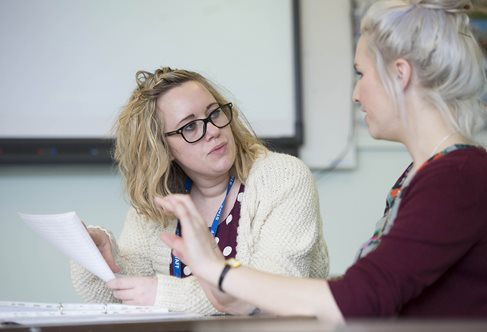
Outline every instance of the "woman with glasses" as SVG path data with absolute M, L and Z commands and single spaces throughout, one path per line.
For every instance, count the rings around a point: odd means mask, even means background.
M 175 250 L 198 278 L 208 285 L 210 296 L 224 292 L 263 309 L 280 314 L 314 315 L 330 322 L 341 322 L 345 319 L 397 317 L 422 318 L 486 318 L 487 312 L 487 152 L 474 143 L 473 134 L 486 117 L 486 109 L 481 100 L 487 85 L 482 53 L 469 27 L 467 12 L 472 5 L 469 0 L 387 0 L 373 2 L 361 22 L 361 34 L 355 54 L 355 66 L 358 76 L 352 99 L 362 106 L 369 132 L 374 138 L 400 142 L 406 147 L 413 161 L 394 185 L 387 198 L 386 210 L 373 235 L 360 249 L 357 260 L 342 277 L 330 281 L 292 278 L 265 273 L 227 261 L 220 253 L 211 250 L 211 240 L 193 201 L 181 195 L 173 195 L 155 200 L 168 213 L 173 213 L 180 218 L 182 225 L 182 238 L 166 232 L 161 239 Z
M 212 237 L 211 248 L 227 259 L 234 258 L 259 270 L 290 276 L 318 278 L 326 277 L 328 272 L 328 257 L 324 240 L 317 193 L 311 173 L 303 163 L 294 157 L 268 151 L 243 121 L 238 108 L 222 96 L 207 79 L 194 72 L 183 70 L 173 70 L 166 67 L 152 73 L 140 72 L 136 73 L 137 86 L 128 103 L 123 109 L 116 125 L 116 143 L 115 154 L 133 208 L 129 212 L 118 242 L 107 230 L 96 227 L 88 227 L 91 236 L 112 270 L 122 275 L 107 284 L 78 265 L 72 264 L 72 277 L 75 288 L 85 300 L 97 302 L 122 302 L 127 304 L 160 305 L 172 310 L 212 314 L 221 311 L 246 314 L 256 311 L 256 306 L 219 294 L 214 298 L 205 296 L 205 289 L 210 286 L 192 276 L 191 269 L 180 260 L 179 253 L 164 245 L 160 240 L 161 233 L 169 232 L 179 236 L 181 232 L 180 221 L 167 215 L 153 202 L 156 196 L 164 197 L 174 193 L 184 193 L 191 198 Z

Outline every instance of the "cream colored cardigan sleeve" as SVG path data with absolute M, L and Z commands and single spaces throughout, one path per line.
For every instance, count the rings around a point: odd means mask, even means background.
M 258 269 L 285 275 L 312 277 L 326 277 L 328 269 L 328 261 L 324 242 L 317 195 L 311 173 L 303 163 L 296 158 L 276 153 L 270 153 L 255 163 L 247 180 L 241 207 L 237 241 L 237 259 Z M 217 313 L 206 297 L 196 278 L 190 277 L 181 279 L 169 276 L 170 250 L 159 238 L 162 231 L 175 232 L 175 222 L 166 228 L 156 223 L 143 220 L 132 208 L 129 213 L 115 251 L 116 259 L 124 274 L 140 276 L 157 276 L 158 284 L 155 304 L 163 306 L 174 311 L 186 311 L 207 314 Z M 73 263 L 72 268 L 73 284 L 80 295 L 87 301 L 101 302 L 116 301 L 100 279 Z

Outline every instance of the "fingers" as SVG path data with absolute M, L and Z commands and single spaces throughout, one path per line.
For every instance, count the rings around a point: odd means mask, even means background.
M 157 205 L 163 208 L 166 213 L 171 213 L 175 215 L 180 221 L 183 228 L 185 227 L 193 229 L 202 227 L 206 228 L 206 225 L 199 213 L 196 207 L 188 195 L 183 195 L 177 194 L 175 195 L 170 195 L 163 198 L 157 196 L 154 200 Z
M 111 246 L 110 247 L 106 247 L 100 248 L 100 251 L 105 260 L 110 268 L 114 273 L 118 273 L 121 271 L 119 267 L 116 263 L 112 253 Z
M 112 253 L 112 247 L 111 242 L 107 234 L 103 231 L 99 229 L 91 228 L 87 228 L 89 234 L 98 248 L 100 252 L 110 268 L 115 274 L 121 271 L 116 263 Z
M 173 254 L 181 260 L 186 264 L 185 255 L 184 256 L 185 251 L 184 242 L 182 238 L 174 234 L 166 233 L 162 233 L 160 237 L 163 242 L 169 247 L 173 249 Z
M 163 238 L 169 241 L 168 245 L 174 249 L 185 254 L 184 245 L 188 246 L 191 242 L 194 246 L 198 243 L 203 246 L 209 246 L 213 248 L 214 244 L 206 223 L 201 216 L 191 199 L 188 195 L 170 195 L 163 198 L 158 197 L 155 199 L 155 203 L 162 207 L 167 212 L 173 213 L 177 217 L 180 222 L 182 236 L 184 241 L 177 241 L 176 239 L 169 237 Z
M 179 245 L 177 243 L 180 238 L 174 234 L 173 234 L 165 232 L 160 235 L 161 240 L 169 247 L 173 249 L 176 249 L 174 248 Z
M 118 278 L 107 282 L 107 287 L 112 289 L 114 297 L 120 300 L 124 303 L 127 301 L 134 301 L 134 286 L 135 286 L 130 278 Z
M 114 273 L 116 273 L 120 272 L 120 269 L 116 263 L 112 253 L 112 249 L 111 244 L 109 241 L 98 247 L 100 251 L 100 252 L 110 268 Z
M 210 247 L 215 247 L 214 241 L 208 229 L 208 226 L 199 213 L 196 207 L 188 195 L 170 195 L 163 198 L 159 197 L 155 199 L 156 204 L 162 207 L 166 211 L 173 213 L 180 220 L 182 236 L 184 241 L 180 241 L 172 237 L 164 237 L 163 240 L 168 240 L 167 245 L 176 250 L 184 253 L 184 246 L 200 244 L 201 246 Z
M 152 277 L 126 277 L 124 278 L 120 278 L 107 282 L 106 286 L 112 289 L 114 297 L 120 300 L 125 304 L 154 305 L 155 297 L 157 286 L 157 279 Z
M 125 289 L 129 289 L 134 287 L 134 282 L 133 284 L 132 279 L 134 278 L 120 277 L 107 282 L 106 284 L 108 288 L 120 290 Z
M 207 274 L 212 271 L 206 271 L 207 267 L 215 263 L 220 268 L 220 262 L 223 258 L 222 254 L 215 245 L 215 241 L 210 232 L 206 223 L 201 216 L 192 201 L 188 195 L 170 195 L 163 198 L 156 198 L 155 203 L 163 208 L 166 213 L 172 213 L 179 219 L 181 227 L 181 237 L 177 237 L 172 234 L 162 234 L 161 238 L 166 244 L 172 248 L 174 255 L 181 259 L 186 265 L 190 266 L 194 276 L 201 277 Z M 213 274 L 207 278 L 214 278 Z
M 88 233 L 92 239 L 93 241 L 98 247 L 102 245 L 108 240 L 106 234 L 98 229 L 91 228 L 87 228 Z

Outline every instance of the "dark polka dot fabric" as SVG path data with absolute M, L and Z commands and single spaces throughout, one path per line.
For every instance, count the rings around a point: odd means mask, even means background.
M 241 203 L 245 187 L 242 183 L 232 209 L 226 218 L 221 220 L 216 233 L 215 240 L 218 244 L 220 250 L 226 258 L 235 258 L 236 254 L 237 240 L 237 232 L 240 216 Z M 181 262 L 181 277 L 184 278 L 190 276 L 191 272 L 190 268 Z M 172 260 L 169 267 L 170 271 L 170 275 L 174 276 Z

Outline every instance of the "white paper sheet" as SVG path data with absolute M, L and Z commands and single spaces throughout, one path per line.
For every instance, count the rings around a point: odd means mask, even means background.
M 24 222 L 37 232 L 51 244 L 67 256 L 103 280 L 108 281 L 115 279 L 115 276 L 102 256 L 80 219 L 75 212 L 66 212 L 68 213 L 39 215 L 32 214 L 18 213 Z

